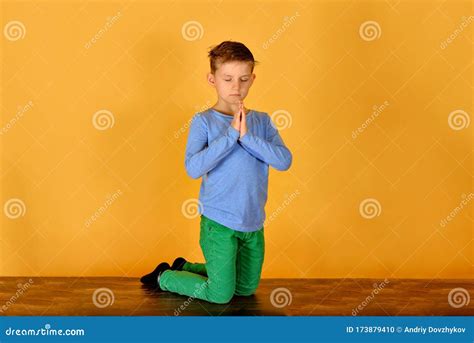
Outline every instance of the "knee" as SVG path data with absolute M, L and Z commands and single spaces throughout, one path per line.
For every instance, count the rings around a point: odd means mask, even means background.
M 254 289 L 242 290 L 236 290 L 235 295 L 242 296 L 250 296 L 255 294 L 256 292 L 256 288 L 252 288 Z
M 230 302 L 233 297 L 234 293 L 232 289 L 232 291 L 228 290 L 218 293 L 214 293 L 216 294 L 210 297 L 210 301 L 217 304 L 225 304 Z
M 241 283 L 238 284 L 235 290 L 235 295 L 242 296 L 250 296 L 256 293 L 256 291 L 259 285 L 259 282 L 254 282 L 252 283 L 251 283 L 244 285 Z

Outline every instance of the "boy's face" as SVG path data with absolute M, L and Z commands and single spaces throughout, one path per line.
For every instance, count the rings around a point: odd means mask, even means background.
M 216 74 L 208 73 L 208 82 L 215 87 L 219 97 L 224 101 L 230 104 L 235 104 L 242 100 L 244 100 L 255 78 L 255 74 L 252 73 L 250 63 L 242 61 L 232 61 L 219 64 L 215 73 Z

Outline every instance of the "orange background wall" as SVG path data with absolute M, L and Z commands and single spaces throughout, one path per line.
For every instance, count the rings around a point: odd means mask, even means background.
M 229 39 L 245 42 L 260 63 L 256 69 L 257 78 L 246 102 L 247 107 L 270 113 L 293 155 L 293 165 L 288 172 L 271 171 L 266 227 L 266 255 L 263 277 L 364 277 L 473 278 L 472 134 L 473 56 L 473 10 L 471 1 L 157 1 L 1 1 L 1 193 L 2 197 L 0 275 L 118 275 L 139 276 L 160 262 L 181 255 L 194 262 L 204 260 L 198 243 L 199 221 L 193 213 L 200 182 L 185 175 L 184 154 L 190 120 L 196 112 L 215 104 L 215 91 L 204 81 L 208 68 L 207 51 L 210 46 Z

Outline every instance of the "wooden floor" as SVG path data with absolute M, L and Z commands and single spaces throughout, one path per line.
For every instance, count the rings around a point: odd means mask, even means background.
M 144 288 L 137 278 L 105 277 L 68 278 L 64 277 L 31 277 L 32 283 L 28 277 L 2 277 L 0 281 L 0 315 L 130 315 L 134 316 L 153 315 L 196 315 L 210 316 L 228 315 L 309 316 L 334 315 L 351 316 L 356 308 L 360 305 L 357 315 L 367 316 L 376 315 L 425 315 L 474 315 L 474 299 L 461 308 L 452 307 L 448 301 L 448 294 L 454 288 L 464 288 L 468 292 L 467 296 L 474 295 L 474 280 L 453 280 L 391 279 L 378 293 L 374 293 L 374 283 L 380 284 L 384 280 L 366 279 L 263 279 L 256 294 L 249 297 L 234 297 L 230 303 L 222 305 L 210 303 L 166 292 L 157 292 Z M 95 290 L 99 295 L 93 301 Z M 275 296 L 271 298 L 272 290 Z

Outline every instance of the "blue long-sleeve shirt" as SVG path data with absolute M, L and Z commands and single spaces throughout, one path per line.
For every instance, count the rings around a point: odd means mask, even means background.
M 185 156 L 185 165 L 188 175 L 195 179 L 202 177 L 199 198 L 200 204 L 198 212 L 213 220 L 234 230 L 248 232 L 261 229 L 265 219 L 265 205 L 267 201 L 269 166 L 281 171 L 288 170 L 292 162 L 292 154 L 285 145 L 277 130 L 272 124 L 271 119 L 267 113 L 250 110 L 246 116 L 247 132 L 241 139 L 239 131 L 231 126 L 232 116 L 221 113 L 211 108 L 203 112 L 198 112 L 193 116 L 187 142 Z

